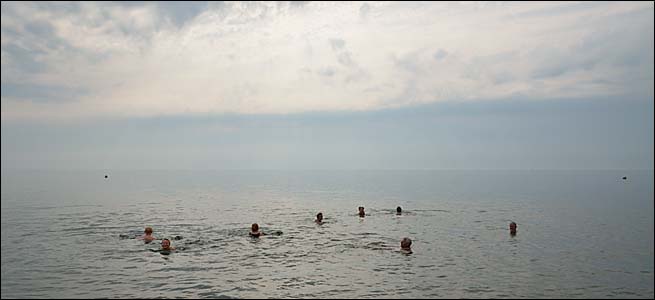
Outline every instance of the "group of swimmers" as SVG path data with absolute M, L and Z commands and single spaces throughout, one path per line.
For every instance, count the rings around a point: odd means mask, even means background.
M 137 239 L 142 240 L 146 243 L 149 243 L 157 239 L 153 235 L 153 229 L 150 227 L 146 227 L 142 236 L 137 237 Z M 161 241 L 161 249 L 157 250 L 153 250 L 153 251 L 165 253 L 167 252 L 174 251 L 176 247 L 172 247 L 170 239 L 166 238 Z
M 164 238 L 161 243 L 161 249 L 152 251 L 164 253 L 170 253 L 171 251 L 175 251 L 175 247 L 172 247 L 170 239 Z M 144 240 L 145 243 L 149 243 L 157 239 L 152 235 L 154 230 L 150 227 L 146 227 L 142 236 L 137 237 L 137 239 Z M 263 235 L 267 234 L 259 229 L 259 225 L 256 223 L 251 224 L 251 230 L 249 233 L 249 237 L 258 238 Z M 401 250 L 407 253 L 412 253 L 411 249 L 412 239 L 405 237 L 401 240 L 400 247 L 401 245 Z M 517 224 L 514 222 L 510 222 L 509 227 L 511 236 L 515 236 L 517 231 Z M 316 215 L 316 219 L 314 222 L 319 225 L 324 224 L 322 211 Z M 362 218 L 366 216 L 363 205 L 358 208 L 358 216 Z M 402 209 L 399 205 L 396 209 L 396 215 L 402 215 Z
M 258 223 L 251 224 L 251 231 L 249 232 L 249 236 L 257 238 L 265 234 L 264 232 L 260 231 Z M 408 237 L 404 237 L 401 242 L 401 250 L 407 251 L 411 252 L 411 245 L 412 241 Z M 319 225 L 324 224 L 323 219 L 323 215 L 320 211 L 316 216 L 315 223 Z M 358 213 L 359 217 L 365 217 L 365 211 L 363 205 L 358 208 Z M 399 205 L 396 210 L 396 215 L 402 215 L 402 209 Z

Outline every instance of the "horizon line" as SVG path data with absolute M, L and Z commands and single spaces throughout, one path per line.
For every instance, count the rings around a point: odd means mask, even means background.
M 67 169 L 61 168 L 1 168 L 1 172 L 10 171 L 100 171 L 104 172 L 113 171 L 655 171 L 655 168 L 562 168 L 468 168 L 199 168 L 195 169 L 187 168 L 95 168 L 71 168 Z

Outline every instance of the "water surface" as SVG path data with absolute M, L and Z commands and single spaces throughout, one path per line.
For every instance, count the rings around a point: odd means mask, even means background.
M 477 298 L 514 297 L 548 298 L 557 297 L 590 298 L 653 297 L 653 171 L 195 171 L 112 171 L 106 180 L 104 172 L 91 171 L 2 171 L 2 298 L 71 297 L 238 297 L 423 298 L 454 297 Z M 156 238 L 182 236 L 172 244 L 185 249 L 165 256 L 148 250 L 158 246 L 119 236 L 140 234 L 145 226 L 153 226 Z M 265 232 L 282 231 L 283 235 L 247 238 L 248 227 L 257 221 Z M 402 237 L 413 239 L 413 254 L 407 255 L 398 250 Z M 507 227 L 510 221 L 518 222 L 518 235 L 510 236 Z M 326 224 L 320 226 L 312 223 L 317 212 L 323 212 Z M 364 205 L 368 216 L 359 219 L 356 207 Z M 399 204 L 405 210 L 403 216 L 394 215 Z

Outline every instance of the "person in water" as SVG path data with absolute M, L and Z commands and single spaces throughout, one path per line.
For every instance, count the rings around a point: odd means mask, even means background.
M 315 224 L 316 223 L 320 225 L 323 224 L 323 216 L 322 212 L 319 212 L 316 216 Z
M 259 230 L 259 227 L 257 223 L 255 223 L 251 225 L 251 232 L 248 234 L 252 237 L 260 237 L 261 235 L 265 235 L 264 233 Z
M 170 240 L 166 238 L 167 239 L 163 239 L 161 243 L 161 251 L 174 251 L 175 249 L 175 247 L 172 247 L 171 244 Z
M 365 207 L 361 206 L 359 207 L 358 208 L 359 212 L 358 213 L 359 217 L 365 217 L 365 213 L 364 208 Z
M 137 238 L 137 239 L 144 240 L 145 243 L 149 243 L 157 239 L 151 234 L 153 233 L 153 229 L 150 227 L 146 227 L 142 236 L 138 237 Z
M 412 242 L 410 238 L 409 238 L 406 237 L 401 240 L 401 250 L 406 252 L 410 253 L 412 252 L 411 247 Z
M 164 255 L 167 255 L 176 250 L 176 248 L 171 246 L 171 243 L 169 239 L 163 239 L 161 243 L 161 248 L 156 250 L 154 249 L 148 249 L 153 252 L 157 252 Z
M 402 213 L 402 209 L 399 205 L 396 209 L 396 215 L 401 215 Z
M 517 225 L 515 222 L 511 222 L 509 225 L 510 233 L 513 237 L 514 236 L 516 235 Z

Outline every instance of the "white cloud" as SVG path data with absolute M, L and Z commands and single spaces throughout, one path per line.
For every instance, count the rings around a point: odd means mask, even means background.
M 410 3 L 310 3 L 300 6 L 279 2 L 210 4 L 197 15 L 178 26 L 153 3 L 126 6 L 106 3 L 51 4 L 27 4 L 2 2 L 2 83 L 41 86 L 57 86 L 86 91 L 66 101 L 39 103 L 15 96 L 2 96 L 2 119 L 136 116 L 220 113 L 287 113 L 328 110 L 365 110 L 450 100 L 482 100 L 523 95 L 530 98 L 584 97 L 652 90 L 653 80 L 653 3 Z

